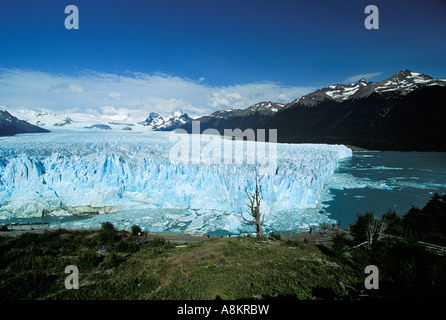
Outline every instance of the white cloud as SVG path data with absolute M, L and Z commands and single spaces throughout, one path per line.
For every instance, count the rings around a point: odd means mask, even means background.
M 209 105 L 217 109 L 238 108 L 245 108 L 262 101 L 271 101 L 285 103 L 290 102 L 295 99 L 310 92 L 315 90 L 315 88 L 305 87 L 291 87 L 283 86 L 279 84 L 271 82 L 264 82 L 260 83 L 252 83 L 225 87 L 211 90 L 209 94 Z
M 107 96 L 111 99 L 114 100 L 121 100 L 121 94 L 119 92 L 113 91 L 109 93 L 108 94 Z
M 363 78 L 364 78 L 367 80 L 371 79 L 380 75 L 384 73 L 382 72 L 377 72 L 373 73 L 368 73 L 355 75 L 350 77 L 343 81 L 349 83 L 356 82 Z
M 315 88 L 285 86 L 278 83 L 268 82 L 240 84 L 231 86 L 211 86 L 203 83 L 204 76 L 197 81 L 171 75 L 161 74 L 132 73 L 121 75 L 86 71 L 72 75 L 63 75 L 30 70 L 0 68 L 0 104 L 8 108 L 24 107 L 38 109 L 46 108 L 61 113 L 68 110 L 72 112 L 84 112 L 92 114 L 105 114 L 119 120 L 143 120 L 151 111 L 166 115 L 181 109 L 192 116 L 198 116 L 210 113 L 219 109 L 246 108 L 253 104 L 263 101 L 289 102 L 314 90 Z
M 86 90 L 84 86 L 80 84 L 69 84 L 63 83 L 65 84 L 60 84 L 52 86 L 48 89 L 49 92 L 58 93 L 66 93 L 68 92 L 77 93 L 75 92 L 80 93 L 85 92 Z
M 222 108 L 226 108 L 230 106 L 235 106 L 238 102 L 239 101 L 243 100 L 241 95 L 238 93 L 231 93 L 225 92 L 227 91 L 223 89 L 219 91 L 214 91 L 210 92 L 209 101 L 211 106 L 219 109 Z

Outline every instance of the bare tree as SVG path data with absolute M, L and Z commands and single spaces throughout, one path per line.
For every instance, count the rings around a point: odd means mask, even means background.
M 251 218 L 246 219 L 242 210 L 240 212 L 243 220 L 255 226 L 256 230 L 256 236 L 260 238 L 263 234 L 262 227 L 264 218 L 264 214 L 260 210 L 261 199 L 260 190 L 259 186 L 258 181 L 257 169 L 255 169 L 255 188 L 253 192 L 248 191 L 247 187 L 245 187 L 245 192 L 248 198 L 249 202 L 247 205 L 249 209 L 248 212 Z
M 366 242 L 365 246 L 368 251 L 371 251 L 372 249 L 373 244 L 379 242 L 383 239 L 384 233 L 389 225 L 390 221 L 383 217 L 379 219 L 375 219 L 374 217 L 371 217 L 368 222 L 367 228 L 366 231 Z

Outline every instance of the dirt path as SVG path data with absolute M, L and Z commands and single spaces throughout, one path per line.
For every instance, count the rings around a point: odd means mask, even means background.
M 203 235 L 192 235 L 184 233 L 157 233 L 153 234 L 148 234 L 147 238 L 149 239 L 157 237 L 161 237 L 170 242 L 174 244 L 184 244 L 194 242 L 198 242 L 208 240 L 207 236 Z
M 321 230 L 317 230 L 313 235 L 308 232 L 300 233 L 290 233 L 286 231 L 281 233 L 281 238 L 284 240 L 307 240 L 316 243 L 318 239 L 325 239 L 329 240 L 333 239 L 336 235 L 345 234 L 349 232 L 342 230 L 337 230 L 333 231 L 327 229 L 326 234 Z M 208 238 L 207 235 L 193 235 L 182 233 L 158 233 L 156 234 L 149 234 L 147 238 L 161 237 L 165 239 L 174 244 L 185 244 L 193 242 L 205 241 L 214 238 L 220 238 L 220 236 L 212 235 Z
M 184 233 L 179 232 L 175 233 L 164 233 L 149 233 L 146 238 L 149 239 L 157 237 L 161 237 L 172 243 L 177 245 L 190 243 L 204 241 L 214 238 L 220 238 L 220 236 L 214 235 L 206 236 L 208 235 L 195 235 Z M 328 239 L 333 237 L 334 234 L 347 233 L 343 230 L 333 231 L 328 229 L 324 237 L 323 231 L 317 230 L 313 235 L 308 232 L 298 233 L 290 233 L 289 231 L 285 231 L 281 232 L 281 238 L 284 240 L 302 240 L 306 239 L 310 242 L 315 242 L 319 239 L 324 238 Z M 33 230 L 2 231 L 1 230 L 0 236 L 17 236 L 26 233 L 36 233 L 41 234 L 47 231 L 48 229 L 37 229 Z
M 348 234 L 348 232 L 344 230 L 335 230 L 335 231 L 327 229 L 325 236 L 323 230 L 317 230 L 314 234 L 310 234 L 310 232 L 298 233 L 296 233 L 282 232 L 281 237 L 281 239 L 286 240 L 307 240 L 307 241 L 316 243 L 318 239 L 332 239 L 336 236 L 341 234 L 346 235 L 344 234 Z

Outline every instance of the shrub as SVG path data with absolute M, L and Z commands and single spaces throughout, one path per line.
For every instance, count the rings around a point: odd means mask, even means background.
M 346 250 L 350 243 L 349 242 L 349 241 L 344 235 L 340 234 L 336 236 L 333 241 L 333 245 L 331 246 L 331 250 L 334 256 L 339 257 L 343 257 L 343 256 L 346 251 Z
M 100 231 L 99 232 L 99 237 L 102 245 L 103 244 L 113 244 L 118 238 L 117 230 L 115 230 L 114 225 L 109 222 L 104 222 Z
M 402 220 L 405 232 L 406 235 L 415 239 L 440 245 L 446 245 L 446 234 L 444 230 L 444 226 L 446 223 L 446 194 L 441 196 L 436 193 L 422 209 L 413 207 L 406 213 Z
M 90 250 L 86 250 L 81 253 L 79 257 L 79 263 L 78 267 L 81 268 L 87 268 L 87 269 L 96 267 L 104 260 L 103 256 L 101 256 Z
M 106 269 L 110 269 L 115 268 L 119 266 L 123 260 L 123 259 L 117 256 L 115 252 L 111 252 L 113 253 L 108 254 L 105 258 L 100 265 L 101 268 Z
M 123 252 L 130 253 L 137 252 L 139 249 L 138 245 L 134 243 L 129 243 L 122 240 L 121 240 L 116 244 L 115 249 L 115 250 L 119 252 Z
M 377 220 L 372 212 L 367 212 L 363 215 L 357 214 L 357 219 L 355 223 L 356 224 L 351 225 L 350 230 L 351 234 L 356 242 L 359 243 L 363 242 L 367 240 L 366 235 L 367 230 L 369 221 L 372 221 Z
M 105 222 L 100 226 L 102 226 L 102 230 L 115 231 L 115 229 L 112 223 L 110 222 Z
M 286 240 L 285 243 L 286 246 L 301 248 L 303 247 L 303 241 L 299 240 Z
M 140 232 L 141 234 L 141 228 L 139 226 L 135 225 L 134 224 L 131 228 L 132 234 L 134 236 L 138 236 L 139 234 Z
M 148 242 L 151 247 L 160 247 L 168 245 L 170 243 L 167 240 L 161 237 L 154 237 Z
M 403 220 L 400 215 L 399 215 L 394 211 L 389 210 L 381 217 L 387 220 L 389 224 L 387 229 L 386 230 L 386 234 L 396 235 L 397 236 L 401 236 L 403 233 Z
M 272 232 L 269 234 L 269 238 L 276 240 L 281 240 L 281 236 L 280 233 Z

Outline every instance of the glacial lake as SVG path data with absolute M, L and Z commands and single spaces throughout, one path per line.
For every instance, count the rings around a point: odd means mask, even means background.
M 372 212 L 379 217 L 390 209 L 401 215 L 405 214 L 412 206 L 422 208 L 435 193 L 442 194 L 446 192 L 446 153 L 434 152 L 398 152 L 354 151 L 352 158 L 342 161 L 339 167 L 329 183 L 330 187 L 328 200 L 324 201 L 325 210 L 329 213 L 331 218 L 340 219 L 342 225 L 349 225 L 355 221 L 357 213 L 363 214 L 368 211 Z

